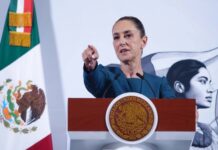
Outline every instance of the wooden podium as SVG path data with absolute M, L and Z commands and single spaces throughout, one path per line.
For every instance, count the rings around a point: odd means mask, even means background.
M 117 141 L 111 136 L 107 129 L 105 121 L 105 114 L 108 106 L 112 99 L 96 98 L 68 98 L 68 131 L 70 139 L 70 150 L 101 150 L 103 146 Z M 158 124 L 155 132 L 152 136 L 145 142 L 154 146 L 156 150 L 189 150 L 190 145 L 195 133 L 195 101 L 191 99 L 153 99 L 152 101 L 157 109 L 158 115 Z

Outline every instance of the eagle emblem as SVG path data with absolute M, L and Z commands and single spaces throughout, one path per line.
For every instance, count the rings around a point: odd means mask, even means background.
M 23 85 L 22 81 L 18 81 L 16 84 L 12 79 L 7 79 L 3 82 L 2 86 L 0 83 L 0 123 L 1 123 L 7 128 L 9 128 L 16 133 L 24 133 L 24 134 L 32 132 L 37 130 L 37 126 L 31 126 L 33 122 L 34 122 L 39 119 L 43 112 L 44 111 L 46 102 L 45 97 L 44 91 L 35 84 L 30 80 L 26 81 Z

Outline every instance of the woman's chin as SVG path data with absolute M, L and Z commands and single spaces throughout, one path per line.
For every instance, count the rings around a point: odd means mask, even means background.
M 124 63 L 125 64 L 129 64 L 127 63 L 131 62 L 132 59 L 131 58 L 126 56 L 127 57 L 122 57 L 120 58 L 120 62 Z
M 209 104 L 198 105 L 199 110 L 200 109 L 204 109 L 209 108 L 211 107 L 211 103 L 207 103 Z

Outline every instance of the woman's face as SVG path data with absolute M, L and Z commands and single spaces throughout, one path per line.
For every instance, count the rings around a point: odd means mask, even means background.
M 122 21 L 118 21 L 114 26 L 112 31 L 113 37 L 113 45 L 116 52 L 116 54 L 118 58 L 121 62 L 125 63 L 133 61 L 140 61 L 142 53 L 142 51 L 146 43 L 147 39 L 144 35 L 144 37 L 141 37 L 140 32 L 135 26 L 135 25 L 132 21 L 126 20 L 120 20 Z
M 213 89 L 211 83 L 211 77 L 207 69 L 202 67 L 203 68 L 199 68 L 199 73 L 192 77 L 190 81 L 190 87 L 189 91 L 186 92 L 185 95 L 186 98 L 191 98 L 196 99 L 196 103 L 198 108 L 209 108 L 211 106 L 212 98 Z

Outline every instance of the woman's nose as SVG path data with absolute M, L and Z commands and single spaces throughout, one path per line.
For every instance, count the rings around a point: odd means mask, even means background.
M 121 38 L 119 44 L 121 46 L 127 45 L 126 44 L 126 42 L 124 38 Z
M 208 90 L 209 93 L 213 93 L 218 90 L 217 86 L 216 88 L 213 84 L 210 84 Z

